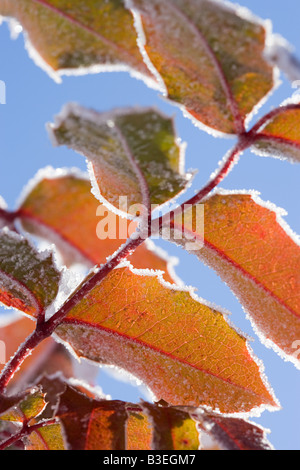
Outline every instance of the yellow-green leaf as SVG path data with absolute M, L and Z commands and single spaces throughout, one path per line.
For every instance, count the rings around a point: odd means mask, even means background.
M 153 427 L 153 443 L 152 448 L 156 450 L 175 450 L 182 451 L 199 449 L 199 435 L 195 420 L 191 418 L 189 414 L 185 412 L 172 407 L 154 405 L 143 401 L 142 406 L 149 417 Z
M 34 418 L 38 417 L 42 412 L 45 409 L 46 403 L 44 399 L 44 395 L 42 393 L 39 389 L 33 389 L 26 394 L 23 398 L 19 399 L 16 396 L 16 404 L 4 411 L 0 412 L 0 420 L 4 421 L 21 422 L 27 422 Z M 8 405 L 12 399 L 1 398 L 0 396 L 0 402 L 7 401 Z
M 0 0 L 0 15 L 14 17 L 21 23 L 29 38 L 31 44 L 49 68 L 63 72 L 67 70 L 83 71 L 88 67 L 92 67 L 96 70 L 106 70 L 113 67 L 118 69 L 128 67 L 149 77 L 151 75 L 144 63 L 136 42 L 136 34 L 131 13 L 125 8 L 123 0 L 13 0 Z

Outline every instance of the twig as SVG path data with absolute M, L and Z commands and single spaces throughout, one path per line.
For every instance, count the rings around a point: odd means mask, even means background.
M 55 424 L 58 422 L 56 418 L 52 419 L 51 419 L 44 421 L 42 421 L 38 423 L 31 426 L 29 426 L 27 422 L 24 422 L 24 423 L 21 430 L 17 433 L 13 435 L 6 440 L 0 444 L 0 451 L 4 450 L 15 443 L 19 441 L 33 432 L 43 427 L 50 425 Z

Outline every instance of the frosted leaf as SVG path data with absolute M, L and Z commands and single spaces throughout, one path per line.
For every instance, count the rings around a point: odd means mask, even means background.
M 300 100 L 299 96 L 296 96 L 291 99 L 286 100 L 281 106 L 270 113 L 262 120 L 262 124 L 259 128 L 259 122 L 255 127 L 259 129 L 255 137 L 255 142 L 252 148 L 254 152 L 262 156 L 271 156 L 282 159 L 287 159 L 294 163 L 298 163 L 300 159 Z
M 90 268 L 95 265 L 102 264 L 125 243 L 129 235 L 129 229 L 133 223 L 112 213 L 99 203 L 91 193 L 91 184 L 86 174 L 82 174 L 77 170 L 54 170 L 48 168 L 39 172 L 37 176 L 30 182 L 23 192 L 18 210 L 22 229 L 38 238 L 54 244 L 60 256 L 60 261 L 69 267 L 81 267 L 80 271 Z M 174 261 L 170 259 L 161 251 L 156 250 L 152 242 L 145 241 L 129 258 L 134 266 L 138 268 L 149 268 L 164 271 L 164 278 L 170 282 L 178 282 L 174 270 Z M 102 215 L 106 215 L 112 223 L 112 230 L 107 233 L 100 239 L 98 235 L 98 229 L 101 222 L 100 211 Z
M 205 226 L 204 233 L 194 233 L 193 228 L 193 211 L 190 209 L 184 213 L 184 233 L 192 233 L 196 240 L 202 241 L 202 248 L 192 252 L 201 260 L 213 268 L 228 285 L 240 301 L 264 342 L 278 350 L 299 368 L 299 360 L 295 356 L 294 342 L 300 335 L 299 282 L 299 264 L 300 260 L 299 239 L 282 219 L 282 212 L 269 203 L 262 202 L 257 195 L 244 192 L 234 192 L 218 191 L 204 201 L 205 215 Z M 182 219 L 174 218 L 174 231 L 170 239 L 183 247 L 187 243 L 184 236 L 181 240 L 174 237 L 175 231 L 182 230 Z
M 16 308 L 26 313 L 37 316 L 40 312 L 48 307 L 54 300 L 57 294 L 60 278 L 60 274 L 54 264 L 52 254 L 48 252 L 40 253 L 24 238 L 6 229 L 0 230 L 0 301 L 8 306 Z
M 154 394 L 157 400 L 162 399 L 174 405 L 198 406 L 205 405 L 209 408 L 230 413 L 257 411 L 265 406 L 271 409 L 278 407 L 272 391 L 267 386 L 266 380 L 262 375 L 261 366 L 257 364 L 245 338 L 233 328 L 229 324 L 221 313 L 198 301 L 195 295 L 178 287 L 162 282 L 155 273 L 123 267 L 113 271 L 76 306 L 69 313 L 55 333 L 72 348 L 79 357 L 84 357 L 101 364 L 110 364 L 124 369 L 142 381 Z
M 110 0 L 100 0 L 94 1 L 79 0 L 68 4 L 63 1 L 24 0 L 16 2 L 8 0 L 0 0 L 0 14 L 9 17 L 14 17 L 25 30 L 26 47 L 31 58 L 57 82 L 61 81 L 61 75 L 95 73 L 114 70 L 120 71 L 125 70 L 136 76 L 149 82 L 153 87 L 157 86 L 155 79 L 148 69 L 144 62 L 136 43 L 136 34 L 131 13 L 124 7 L 123 2 Z
M 270 23 L 259 20 L 243 8 L 224 2 L 208 0 L 169 0 L 162 2 L 158 0 L 127 0 L 127 4 L 134 12 L 138 36 L 139 46 L 160 75 L 168 98 L 185 107 L 187 116 L 191 116 L 206 126 L 219 133 L 234 134 L 242 132 L 246 117 L 272 89 L 274 81 L 273 69 L 264 57 L 264 49 L 270 33 Z
M 66 145 L 87 157 L 95 196 L 112 210 L 121 215 L 127 213 L 130 218 L 136 218 L 135 210 L 132 214 L 134 206 L 142 205 L 146 210 L 150 204 L 154 206 L 161 205 L 172 199 L 186 189 L 190 176 L 183 172 L 183 151 L 175 134 L 173 120 L 150 108 L 117 110 L 110 113 L 99 113 L 71 104 L 64 108 L 50 128 L 52 140 L 56 139 L 57 145 Z M 125 203 L 125 208 L 121 204 L 121 198 Z

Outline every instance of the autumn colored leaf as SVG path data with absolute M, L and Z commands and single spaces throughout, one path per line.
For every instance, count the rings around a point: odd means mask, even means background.
M 33 350 L 32 354 L 27 358 L 21 369 L 17 371 L 10 383 L 10 388 L 12 388 L 13 392 L 20 391 L 24 386 L 34 382 L 38 376 L 44 373 L 52 374 L 60 370 L 68 378 L 71 374 L 71 369 L 70 358 L 66 359 L 67 352 L 62 353 L 59 345 L 51 338 L 47 338 Z M 22 317 L 13 320 L 7 324 L 0 327 L 0 340 L 5 347 L 5 360 L 7 361 L 14 355 L 18 348 L 35 329 L 35 323 L 29 318 Z M 0 372 L 4 365 L 0 364 Z
M 184 228 L 182 222 L 182 215 L 177 215 L 173 224 L 174 232 L 172 238 L 175 243 L 185 246 L 187 233 L 194 236 L 196 244 L 193 253 L 217 272 L 221 279 L 225 281 L 240 301 L 250 318 L 259 334 L 267 344 L 273 346 L 276 351 L 280 348 L 287 358 L 298 366 L 300 361 L 296 357 L 294 343 L 300 336 L 300 315 L 299 278 L 300 255 L 299 244 L 296 238 L 282 220 L 280 214 L 268 205 L 264 204 L 256 195 L 220 192 L 207 199 L 204 204 L 205 210 L 204 236 L 195 232 L 193 224 L 194 214 L 191 208 L 184 212 Z
M 77 261 L 88 263 L 90 266 L 105 263 L 107 258 L 113 254 L 127 239 L 129 230 L 136 230 L 130 226 L 135 222 L 130 222 L 112 213 L 97 201 L 91 193 L 91 186 L 89 181 L 78 175 L 67 174 L 60 177 L 56 176 L 43 178 L 33 187 L 23 202 L 18 212 L 25 230 L 32 234 L 46 239 L 54 243 L 63 256 L 64 263 L 69 265 Z M 171 262 L 163 258 L 152 248 L 150 242 L 146 241 L 127 259 L 137 268 L 146 268 L 164 271 L 164 279 L 170 282 L 174 282 L 171 272 Z M 99 229 L 99 224 L 103 224 L 103 231 L 107 231 L 107 239 Z M 105 226 L 110 220 L 112 224 L 112 230 Z M 103 239 L 99 240 L 99 234 Z
M 3 410 L 3 402 L 7 404 L 12 401 L 10 397 L 8 400 L 4 397 L 0 397 L 0 420 L 5 421 L 17 422 L 21 423 L 30 421 L 31 419 L 35 418 L 41 414 L 44 409 L 46 405 L 42 392 L 38 389 L 31 389 L 21 400 L 16 397 L 16 404 L 4 411 Z
M 282 158 L 286 158 L 294 162 L 300 162 L 300 104 L 289 104 L 291 105 L 283 106 L 271 112 L 263 121 L 255 138 L 255 144 L 253 147 L 254 151 L 260 155 L 265 156 L 272 156 Z
M 146 210 L 151 205 L 160 206 L 176 196 L 186 188 L 189 175 L 183 173 L 182 153 L 175 134 L 173 120 L 150 108 L 119 110 L 108 113 L 98 113 L 75 105 L 69 104 L 56 119 L 55 123 L 50 127 L 53 143 L 59 145 L 66 145 L 87 157 L 89 164 L 94 193 L 99 200 L 108 203 L 120 212 L 125 212 L 136 218 L 136 213 L 143 210 L 134 206 L 142 204 Z
M 144 411 L 138 406 L 127 404 L 126 407 L 127 412 L 126 433 L 126 450 L 152 450 L 152 437 L 153 433 L 151 423 L 148 417 Z
M 220 132 L 232 134 L 242 132 L 245 119 L 273 87 L 273 70 L 263 56 L 266 40 L 266 27 L 250 15 L 243 14 L 236 7 L 210 0 L 151 0 L 129 0 L 129 4 L 137 17 L 136 24 L 141 23 L 140 43 L 145 38 L 144 48 L 150 60 L 162 78 L 168 98 L 184 106 L 188 113 L 205 125 Z
M 69 450 L 125 450 L 125 425 L 127 417 L 125 403 L 117 401 L 95 400 L 80 392 L 75 388 L 66 384 L 65 391 L 61 394 L 55 417 L 59 418 Z
M 247 341 L 229 325 L 221 313 L 195 299 L 189 292 L 165 285 L 154 275 L 150 275 L 124 267 L 113 271 L 70 310 L 67 316 L 56 330 L 56 334 L 71 346 L 78 355 L 99 363 L 111 364 L 124 369 L 144 382 L 152 391 L 158 400 L 162 399 L 173 405 L 199 406 L 204 405 L 229 413 L 248 411 L 261 406 L 276 407 L 276 401 L 261 376 L 259 367 L 248 348 Z
M 197 443 L 199 438 L 195 422 L 190 417 L 188 413 L 171 408 L 162 411 L 158 405 L 144 402 L 140 404 L 127 403 L 122 401 L 101 399 L 83 386 L 77 386 L 59 377 L 44 377 L 39 384 L 46 393 L 46 400 L 50 400 L 48 408 L 41 416 L 42 424 L 53 417 L 58 421 L 56 423 L 39 428 L 30 434 L 26 448 L 32 450 L 44 449 L 53 450 L 58 448 L 73 450 L 164 450 L 169 436 L 174 450 L 199 448 Z M 158 428 L 159 422 L 164 414 L 168 419 L 162 428 Z M 162 436 L 165 430 L 168 437 Z
M 267 431 L 261 427 L 247 420 L 227 417 L 218 414 L 208 413 L 205 411 L 198 415 L 198 419 L 202 427 L 215 439 L 222 449 L 229 450 L 242 450 L 246 451 L 253 450 L 273 450 L 273 447 L 267 439 Z
M 15 308 L 29 314 L 37 316 L 55 300 L 58 290 L 60 278 L 60 274 L 54 264 L 52 254 L 46 253 L 38 253 L 36 249 L 24 238 L 19 235 L 4 228 L 0 233 L 0 301 L 7 306 Z
M 142 401 L 142 407 L 148 415 L 153 427 L 153 440 L 152 449 L 165 450 L 177 450 L 181 451 L 188 450 L 198 450 L 199 446 L 199 433 L 196 426 L 196 422 L 191 418 L 189 414 L 185 412 L 172 407 L 155 405 L 148 403 Z
M 121 69 L 128 68 L 153 79 L 144 62 L 136 42 L 136 34 L 131 13 L 125 8 L 122 0 L 76 0 L 71 2 L 64 0 L 0 0 L 0 15 L 16 18 L 20 22 L 27 33 L 31 44 L 50 70 L 63 72 L 67 70 L 76 71 L 85 71 L 87 67 L 93 67 L 93 71 L 107 70 L 112 68 Z
M 67 446 L 60 423 L 54 424 L 44 425 L 30 433 L 25 440 L 26 443 L 25 450 L 47 450 L 56 451 L 67 450 Z

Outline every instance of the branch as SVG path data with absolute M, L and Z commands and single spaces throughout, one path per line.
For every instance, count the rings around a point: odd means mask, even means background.
M 17 232 L 16 225 L 15 227 L 15 222 L 17 215 L 17 213 L 15 212 L 10 212 L 4 209 L 0 208 L 0 228 L 1 226 L 2 224 L 10 229 L 11 230 Z
M 251 134 L 254 141 L 257 137 L 256 134 L 259 133 L 260 129 L 264 127 L 270 121 L 277 116 L 283 113 L 287 110 L 299 109 L 300 104 L 290 104 L 285 106 L 281 106 L 273 110 L 261 118 L 251 129 L 248 133 L 249 135 Z
M 177 214 L 181 214 L 185 207 L 186 206 L 193 206 L 202 202 L 207 195 L 221 183 L 224 179 L 230 172 L 237 163 L 242 152 L 251 146 L 255 139 L 254 134 L 246 132 L 240 136 L 237 144 L 225 159 L 223 164 L 214 174 L 211 180 L 194 196 L 180 205 L 171 214 L 167 214 L 158 218 L 158 223 L 154 220 L 153 226 L 159 228 L 151 235 L 156 235 L 160 230 L 167 219 L 168 223 L 173 221 Z
M 142 244 L 145 240 L 139 236 L 137 231 L 136 236 L 127 240 L 127 241 L 111 258 L 106 264 L 99 268 L 96 273 L 83 284 L 75 294 L 52 316 L 49 320 L 45 321 L 44 316 L 38 319 L 35 331 L 27 338 L 25 342 L 21 345 L 16 353 L 6 365 L 0 376 L 0 394 L 3 393 L 12 378 L 19 369 L 27 357 L 31 354 L 32 350 L 40 344 L 44 340 L 50 336 L 63 320 L 70 310 L 84 297 L 116 267 L 125 259 L 134 252 L 137 247 Z
M 17 433 L 13 435 L 6 440 L 0 444 L 0 451 L 5 449 L 10 446 L 19 441 L 33 432 L 39 429 L 48 425 L 56 424 L 58 422 L 56 418 L 52 419 L 51 419 L 44 421 L 42 421 L 38 423 L 31 426 L 29 426 L 27 422 L 24 423 L 20 431 Z

